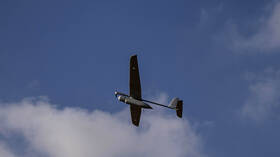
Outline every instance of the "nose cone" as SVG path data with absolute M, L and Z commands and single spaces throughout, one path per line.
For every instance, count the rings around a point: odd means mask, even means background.
M 127 97 L 122 96 L 118 96 L 117 99 L 122 102 L 125 102 L 126 98 Z

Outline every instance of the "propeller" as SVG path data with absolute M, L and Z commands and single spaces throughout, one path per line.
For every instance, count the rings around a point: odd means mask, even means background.
M 114 93 L 115 97 L 117 97 L 118 93 L 116 89 Z

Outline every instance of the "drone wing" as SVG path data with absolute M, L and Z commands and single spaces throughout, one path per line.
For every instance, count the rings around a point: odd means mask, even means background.
M 130 92 L 130 96 L 136 99 L 141 100 L 141 86 L 139 72 L 138 66 L 137 55 L 133 55 L 135 56 L 131 56 L 130 61 L 130 78 L 129 82 Z
M 129 81 L 130 95 L 132 97 L 135 99 L 141 100 L 142 99 L 141 94 L 141 86 L 139 72 L 138 66 L 137 55 L 133 55 L 135 56 L 131 56 L 130 61 L 130 77 Z M 131 116 L 132 122 L 134 125 L 139 126 L 140 119 L 141 113 L 141 107 L 133 105 L 130 105 Z
M 141 115 L 141 107 L 136 106 L 132 105 L 130 105 L 131 117 L 132 123 L 137 126 L 139 126 L 140 119 Z

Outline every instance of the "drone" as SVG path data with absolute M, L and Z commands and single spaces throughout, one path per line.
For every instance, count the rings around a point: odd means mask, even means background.
M 182 118 L 183 105 L 183 101 L 178 98 L 173 98 L 169 104 L 170 105 L 165 105 L 147 100 L 143 99 L 142 100 L 141 90 L 141 86 L 139 72 L 138 64 L 137 55 L 134 55 L 130 57 L 130 61 L 129 90 L 129 95 L 116 91 L 114 93 L 118 100 L 125 103 L 130 105 L 131 118 L 132 122 L 135 126 L 139 126 L 139 125 L 141 114 L 142 109 L 152 109 L 152 107 L 148 104 L 152 104 L 164 107 L 171 109 L 176 110 L 177 116 L 177 117 Z

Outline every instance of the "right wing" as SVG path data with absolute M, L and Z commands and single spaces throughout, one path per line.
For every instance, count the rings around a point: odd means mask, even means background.
M 130 92 L 130 96 L 136 99 L 141 100 L 141 86 L 139 72 L 137 57 L 137 55 L 133 55 L 135 56 L 131 56 L 130 61 L 130 75 L 129 84 Z
M 130 61 L 130 77 L 129 82 L 130 96 L 134 98 L 135 99 L 141 100 L 142 99 L 141 94 L 141 86 L 139 72 L 137 57 L 137 55 L 133 55 L 135 56 L 131 56 Z M 139 126 L 140 119 L 141 115 L 141 107 L 133 105 L 130 105 L 131 117 L 132 122 L 134 125 Z

